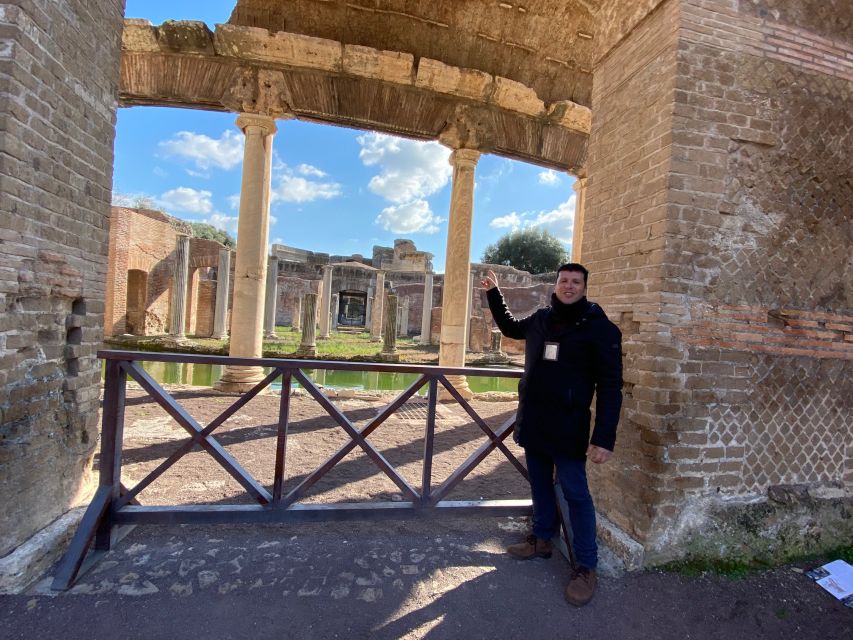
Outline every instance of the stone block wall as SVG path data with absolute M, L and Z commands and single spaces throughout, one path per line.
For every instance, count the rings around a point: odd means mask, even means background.
M 830 487 L 850 496 L 853 423 L 851 416 L 853 341 L 849 282 L 853 281 L 851 156 L 853 51 L 839 26 L 853 22 L 853 6 L 844 2 L 774 2 L 772 7 L 734 0 L 669 0 L 656 7 L 601 60 L 596 68 L 583 255 L 591 271 L 590 298 L 599 301 L 624 334 L 625 402 L 617 447 L 617 470 L 596 468 L 591 471 L 602 512 L 643 544 L 651 561 L 684 552 L 686 541 L 708 523 L 708 505 L 763 497 L 778 484 L 805 484 L 820 490 Z M 828 18 L 824 21 L 797 19 L 813 11 Z M 814 540 L 831 538 L 830 531 L 816 532 Z
M 98 430 L 99 366 L 94 353 L 102 340 L 111 192 L 115 111 L 123 5 L 119 0 L 64 0 L 50 3 L 0 2 L 0 131 L 0 325 L 0 502 L 5 510 L 0 525 L 0 557 L 86 497 L 91 485 L 91 462 Z

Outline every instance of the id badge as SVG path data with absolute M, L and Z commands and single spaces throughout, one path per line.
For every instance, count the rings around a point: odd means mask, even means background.
M 555 342 L 545 342 L 544 348 L 543 359 L 547 361 L 557 361 L 559 353 L 559 343 Z

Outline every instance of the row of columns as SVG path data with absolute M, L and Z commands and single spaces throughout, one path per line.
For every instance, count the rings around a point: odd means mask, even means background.
M 265 306 L 268 311 L 266 322 L 268 332 L 274 332 L 275 303 L 264 304 L 266 300 L 274 301 L 278 270 L 274 266 L 268 269 L 266 250 L 268 245 L 269 201 L 273 136 L 277 130 L 274 119 L 268 116 L 241 114 L 235 122 L 245 135 L 244 157 L 240 201 L 230 349 L 231 357 L 257 357 L 261 356 Z M 447 242 L 439 353 L 439 365 L 443 367 L 464 367 L 470 308 L 471 291 L 470 257 L 475 169 L 481 154 L 476 149 L 458 148 L 451 153 L 449 161 L 453 168 Z M 215 388 L 230 391 L 247 391 L 263 378 L 262 368 L 228 365 Z M 380 340 L 383 328 L 383 298 L 385 274 L 377 271 L 373 305 L 368 298 L 371 340 Z M 331 286 L 332 266 L 324 268 L 320 305 L 320 338 L 328 337 L 330 328 Z M 585 180 L 577 180 L 576 215 L 573 239 L 573 259 L 580 260 Z M 427 310 L 432 308 L 432 274 L 427 274 L 425 280 L 421 341 L 428 344 L 430 330 Z M 450 380 L 464 398 L 472 395 L 463 376 L 455 376 Z M 174 314 L 182 330 L 185 314 Z M 309 305 L 304 305 L 302 319 L 304 328 L 307 315 Z

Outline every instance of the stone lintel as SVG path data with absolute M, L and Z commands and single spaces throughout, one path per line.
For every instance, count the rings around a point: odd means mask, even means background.
M 487 72 L 448 65 L 439 61 L 427 58 L 419 58 L 415 86 L 419 88 L 478 101 L 485 102 L 493 89 L 493 77 Z
M 355 45 L 344 45 L 343 52 L 343 72 L 359 76 L 399 84 L 408 85 L 412 84 L 414 61 L 414 57 L 407 53 L 378 50 L 370 47 Z
M 494 104 L 509 111 L 520 112 L 535 117 L 545 116 L 545 104 L 538 97 L 534 90 L 521 83 L 501 77 L 496 77 L 494 82 L 495 86 L 491 101 Z

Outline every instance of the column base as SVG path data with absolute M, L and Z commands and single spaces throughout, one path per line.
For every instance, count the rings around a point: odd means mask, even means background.
M 395 352 L 380 352 L 376 357 L 377 361 L 388 363 L 400 363 L 400 354 Z
M 317 353 L 316 345 L 306 346 L 308 345 L 301 345 L 294 354 L 298 357 L 316 357 Z
M 475 396 L 469 387 L 465 376 L 451 375 L 447 375 L 447 379 L 463 399 L 470 400 Z M 456 402 L 455 398 L 443 386 L 439 385 L 438 392 L 438 396 L 437 400 L 440 402 Z
M 212 387 L 217 391 L 243 393 L 250 390 L 265 378 L 263 367 L 241 366 L 226 366 L 222 376 Z M 266 393 L 270 390 L 268 386 L 262 393 Z

